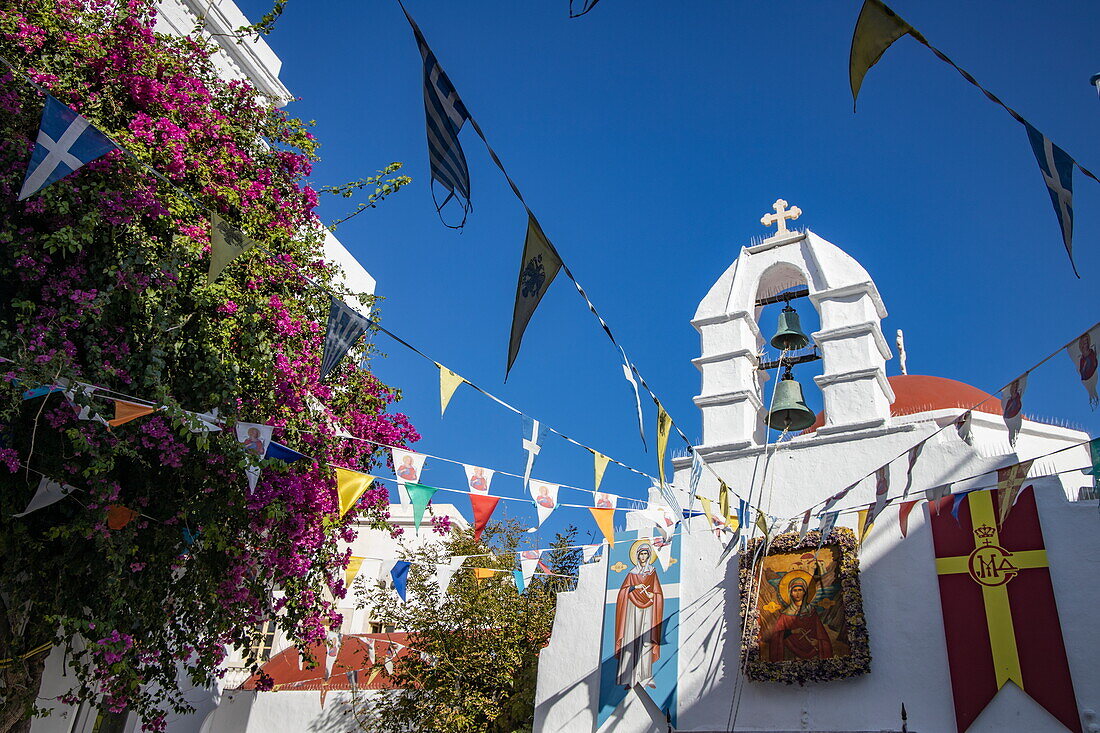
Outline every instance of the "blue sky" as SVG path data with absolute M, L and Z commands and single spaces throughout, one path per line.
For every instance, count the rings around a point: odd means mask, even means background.
M 1022 127 L 911 38 L 901 39 L 868 75 L 853 115 L 846 66 L 859 0 L 775 3 L 670 3 L 651 0 L 604 0 L 584 19 L 567 19 L 567 0 L 535 2 L 410 0 L 407 6 L 551 238 L 638 367 L 688 437 L 699 440 L 697 334 L 688 323 L 699 301 L 751 237 L 766 233 L 758 220 L 780 196 L 805 211 L 800 221 L 859 260 L 874 278 L 890 313 L 882 327 L 891 343 L 897 328 L 905 330 L 910 373 L 952 377 L 992 392 L 1100 318 L 1095 280 L 1100 276 L 1100 184 L 1075 175 L 1077 280 L 1068 265 L 1052 207 Z M 638 441 L 632 402 L 613 348 L 564 276 L 554 284 L 529 328 L 508 384 L 503 382 L 510 318 L 525 227 L 525 214 L 471 129 L 461 135 L 471 170 L 474 209 L 463 232 L 443 228 L 429 194 L 419 53 L 397 3 L 291 1 L 269 42 L 284 61 L 282 79 L 300 99 L 288 111 L 316 123 L 323 159 L 314 172 L 316 185 L 337 184 L 369 175 L 394 160 L 415 182 L 381 207 L 341 225 L 337 236 L 378 280 L 383 324 L 452 369 L 576 439 L 654 474 L 653 411 L 647 407 L 648 454 Z M 895 0 L 895 10 L 1087 167 L 1100 171 L 1100 101 L 1087 79 L 1100 68 L 1093 32 L 1100 23 L 1100 4 Z M 403 408 L 423 435 L 423 452 L 522 473 L 519 419 L 462 387 L 441 421 L 436 369 L 382 336 L 378 343 L 389 355 L 372 366 L 382 378 L 404 390 Z M 1097 433 L 1099 421 L 1064 354 L 1030 376 L 1024 410 Z M 551 437 L 533 472 L 545 480 L 590 486 L 591 456 L 577 447 Z M 624 495 L 645 496 L 644 481 L 612 465 L 603 487 Z M 462 487 L 462 468 L 429 462 L 425 483 Z M 320 210 L 326 221 L 342 217 L 354 203 L 332 197 Z M 584 510 L 572 510 L 571 519 L 587 538 L 595 527 Z M 520 496 L 520 481 L 501 478 L 493 493 Z M 252 19 L 271 7 L 261 0 L 237 0 Z M 507 510 L 528 521 L 534 512 L 509 501 Z M 816 409 L 821 399 L 807 377 L 807 398 Z

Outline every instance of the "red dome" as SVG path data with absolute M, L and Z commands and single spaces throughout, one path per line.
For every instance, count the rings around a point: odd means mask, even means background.
M 956 380 L 939 377 L 920 375 L 899 375 L 887 378 L 895 394 L 895 400 L 891 407 L 891 416 L 900 416 L 941 409 L 959 408 L 968 409 L 985 400 L 975 411 L 998 415 L 1002 414 L 1001 402 L 982 390 Z M 818 413 L 815 423 L 804 432 L 809 433 L 824 425 L 824 413 Z

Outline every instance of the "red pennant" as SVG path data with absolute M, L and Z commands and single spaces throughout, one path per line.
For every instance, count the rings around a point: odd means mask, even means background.
M 900 528 L 903 538 L 907 536 L 907 527 L 908 517 L 913 508 L 918 502 L 920 500 L 913 500 L 902 503 L 899 509 L 899 520 Z
M 1006 519 L 998 518 L 1001 491 L 975 491 L 960 506 L 957 522 L 949 510 L 954 497 L 940 499 L 940 512 L 930 518 L 958 732 L 966 731 L 1003 685 L 1012 681 L 1074 733 L 1082 731 L 1032 486 L 1018 494 L 1016 507 Z
M 475 541 L 479 541 L 483 531 L 489 520 L 496 508 L 500 497 L 496 497 L 471 493 L 469 496 L 471 503 L 475 522 L 474 525 L 474 537 Z
M 120 505 L 109 505 L 107 513 L 107 521 L 108 527 L 112 530 L 119 530 L 124 527 L 137 516 L 137 512 Z

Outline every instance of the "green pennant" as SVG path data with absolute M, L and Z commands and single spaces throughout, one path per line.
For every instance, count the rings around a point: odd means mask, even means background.
M 417 533 L 422 522 L 423 516 L 428 504 L 438 489 L 420 484 L 406 482 L 405 487 L 408 493 L 413 506 L 413 512 L 414 526 Z

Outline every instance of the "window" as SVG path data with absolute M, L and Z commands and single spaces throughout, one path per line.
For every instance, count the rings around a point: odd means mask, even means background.
M 249 651 L 259 662 L 266 662 L 270 657 L 274 641 L 276 627 L 273 620 L 267 620 L 261 626 L 253 638 L 253 641 Z
M 125 726 L 127 721 L 128 715 L 126 711 L 115 713 L 100 711 L 97 716 L 94 725 L 92 729 L 92 733 L 124 733 Z

